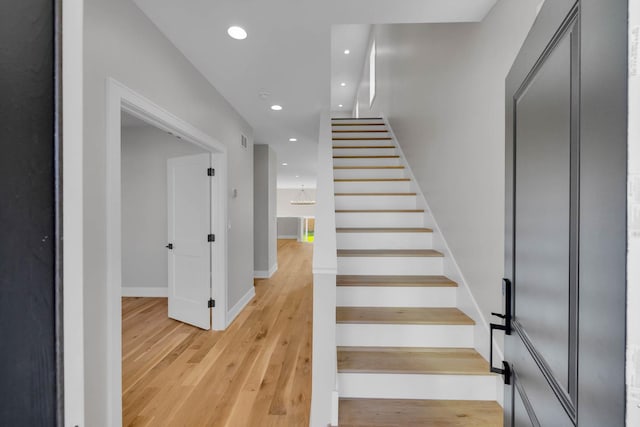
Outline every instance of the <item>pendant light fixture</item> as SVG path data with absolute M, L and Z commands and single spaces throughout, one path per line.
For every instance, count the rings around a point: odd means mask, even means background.
M 304 185 L 302 185 L 300 191 L 295 199 L 290 201 L 291 206 L 292 205 L 303 205 L 301 206 L 315 205 L 317 201 L 307 198 L 307 194 L 306 194 L 304 189 Z

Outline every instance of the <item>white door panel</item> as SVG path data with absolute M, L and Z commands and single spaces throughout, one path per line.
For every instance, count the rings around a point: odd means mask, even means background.
M 210 244 L 207 238 L 210 231 L 210 177 L 206 174 L 211 162 L 210 153 L 169 159 L 167 164 L 168 170 L 168 240 L 173 247 L 168 251 L 169 287 L 168 297 L 169 317 L 205 329 L 210 329 L 210 310 L 207 305 L 210 295 Z

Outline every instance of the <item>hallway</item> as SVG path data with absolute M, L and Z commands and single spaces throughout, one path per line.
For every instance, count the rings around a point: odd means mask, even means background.
M 166 298 L 122 298 L 123 326 L 123 426 L 300 426 L 308 424 L 311 390 L 312 275 L 311 271 L 312 245 L 289 240 L 278 240 L 278 272 L 269 280 L 255 280 L 256 296 L 225 332 L 203 331 L 168 318 Z

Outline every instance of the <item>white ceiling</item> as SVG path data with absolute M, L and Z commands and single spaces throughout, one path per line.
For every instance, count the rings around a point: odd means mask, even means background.
M 352 104 L 355 88 L 361 74 L 369 25 L 336 26 L 333 40 L 331 29 L 334 24 L 410 23 L 435 22 L 471 22 L 481 20 L 497 0 L 210 0 L 134 0 L 139 7 L 254 128 L 256 143 L 270 144 L 276 151 L 280 163 L 287 162 L 288 166 L 279 166 L 278 188 L 315 187 L 316 155 L 319 115 L 322 110 L 337 109 L 338 102 L 344 104 L 347 111 Z M 247 40 L 240 41 L 229 38 L 225 30 L 232 25 L 242 26 L 248 33 Z M 271 104 L 283 105 L 283 111 L 275 112 L 268 109 Z M 347 88 L 334 87 L 342 81 L 348 82 Z M 347 48 L 353 51 L 347 59 L 342 52 Z M 260 92 L 270 93 L 266 100 L 259 96 Z M 299 138 L 297 143 L 287 142 L 290 137 Z M 332 77 L 332 57 L 336 63 Z

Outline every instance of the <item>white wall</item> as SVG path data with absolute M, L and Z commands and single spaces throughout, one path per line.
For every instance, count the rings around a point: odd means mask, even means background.
M 277 217 L 315 217 L 315 205 L 291 205 L 291 200 L 296 200 L 300 198 L 300 189 L 277 189 Z M 316 188 L 310 189 L 305 188 L 304 190 L 307 200 L 315 200 L 316 196 Z
M 180 142 L 177 138 L 149 125 L 144 127 L 123 128 L 121 136 L 122 146 L 121 160 L 122 188 L 122 286 L 132 288 L 163 288 L 166 293 L 168 281 L 167 249 L 164 247 L 167 243 L 167 159 L 205 152 L 205 150 L 187 142 Z
M 629 22 L 630 37 L 629 44 L 631 49 L 630 62 L 629 89 L 629 133 L 628 137 L 629 151 L 628 167 L 630 192 L 629 191 L 628 239 L 627 284 L 628 288 L 627 295 L 627 333 L 628 359 L 627 382 L 629 386 L 627 397 L 627 426 L 640 425 L 640 265 L 638 261 L 640 257 L 640 57 L 640 0 L 632 0 L 628 3 L 630 7 Z
M 257 277 L 271 276 L 277 267 L 277 240 L 276 199 L 277 159 L 276 152 L 268 145 L 254 145 L 254 270 Z
M 300 218 L 294 217 L 277 217 L 277 230 L 278 238 L 298 238 L 300 233 Z
M 377 88 L 373 108 L 369 111 L 368 59 L 364 67 L 364 78 L 359 90 L 360 115 L 386 114 L 423 192 L 482 313 L 488 317 L 491 311 L 501 311 L 501 280 L 503 273 L 504 217 L 504 180 L 505 78 L 534 20 L 539 0 L 500 0 L 482 23 L 442 24 L 376 25 L 372 31 L 377 47 Z
M 253 287 L 253 229 L 252 128 L 190 63 L 159 31 L 130 0 L 86 0 L 84 6 L 84 238 L 84 309 L 86 419 L 85 424 L 93 427 L 107 426 L 109 418 L 107 411 L 107 386 L 108 364 L 106 347 L 108 327 L 107 323 L 106 242 L 106 158 L 105 153 L 106 79 L 112 77 L 167 110 L 228 146 L 229 174 L 228 178 L 229 188 L 238 188 L 238 197 L 229 200 L 229 273 L 228 307 L 232 306 Z M 248 149 L 241 148 L 240 134 L 249 136 Z

